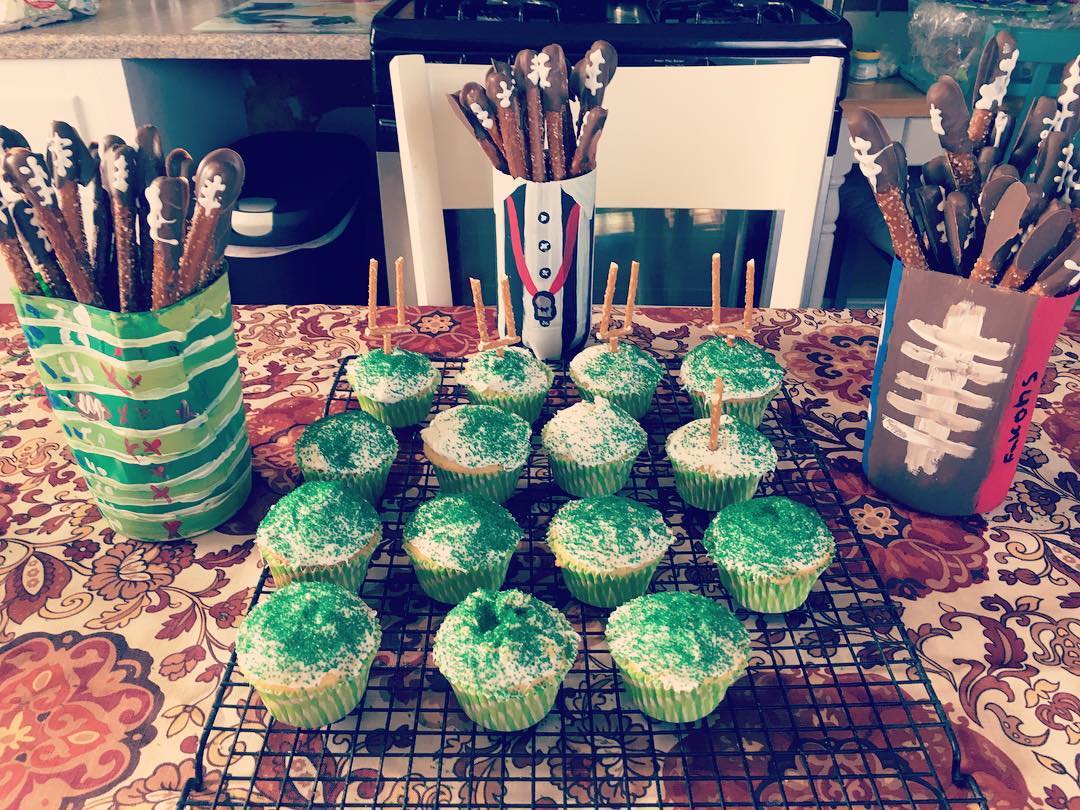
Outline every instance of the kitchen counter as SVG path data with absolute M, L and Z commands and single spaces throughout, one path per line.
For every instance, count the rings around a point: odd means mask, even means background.
M 239 4 L 239 0 L 105 0 L 97 16 L 0 35 L 0 59 L 240 59 L 263 60 L 369 60 L 370 44 L 367 35 L 337 34 L 197 33 L 192 31 L 195 26 Z

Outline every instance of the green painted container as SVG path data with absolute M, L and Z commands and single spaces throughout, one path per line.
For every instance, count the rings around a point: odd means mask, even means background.
M 251 484 L 251 452 L 247 435 L 227 276 L 223 276 L 210 287 L 174 305 L 158 311 L 121 314 L 65 300 L 12 292 L 22 328 L 54 413 L 104 518 L 119 535 L 140 540 L 156 541 L 191 537 L 211 530 L 230 518 L 246 500 Z

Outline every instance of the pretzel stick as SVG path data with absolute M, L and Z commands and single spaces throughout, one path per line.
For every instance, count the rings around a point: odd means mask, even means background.
M 601 321 L 598 331 L 598 335 L 601 339 L 605 339 L 610 325 L 611 310 L 617 278 L 618 270 L 618 264 L 612 261 L 609 266 L 609 270 L 606 285 Z
M 518 339 L 513 310 L 511 291 L 508 277 L 505 273 L 500 276 L 500 303 L 502 304 L 506 329 L 506 338 L 514 339 Z
M 396 323 L 383 326 L 378 325 L 377 289 L 378 281 L 378 261 L 374 258 L 369 263 L 368 327 L 365 332 L 366 337 L 383 337 L 383 351 L 387 356 L 393 352 L 392 335 L 410 330 L 405 321 L 404 292 L 404 284 L 403 277 L 404 261 L 403 257 L 399 257 L 395 262 L 395 274 L 396 288 L 395 292 L 396 318 Z
M 377 294 L 378 272 L 378 260 L 373 258 L 369 260 L 369 285 L 367 319 L 367 330 L 369 334 L 377 327 Z
M 56 258 L 44 229 L 30 204 L 21 195 L 12 203 L 10 211 L 25 251 L 32 264 L 41 274 L 45 280 L 50 296 L 67 300 L 74 300 L 75 296 Z
M 470 282 L 479 337 L 478 346 L 478 351 L 485 351 L 494 347 L 499 358 L 504 356 L 504 348 L 520 342 L 514 322 L 508 277 L 504 274 L 500 277 L 498 299 L 506 320 L 506 335 L 495 340 L 490 340 L 489 333 L 487 329 L 486 316 L 480 281 L 475 278 L 470 278 Z
M 41 286 L 35 274 L 19 241 L 14 221 L 6 206 L 0 201 L 0 263 L 6 267 L 20 292 L 24 294 L 41 295 Z
M 755 279 L 755 263 L 754 259 L 750 259 L 746 265 L 744 288 L 744 298 L 743 329 L 749 334 L 752 330 L 754 305 Z
M 749 341 L 751 337 L 750 332 L 752 324 L 755 264 L 753 259 L 748 261 L 746 267 L 745 294 L 744 311 L 741 319 L 733 323 L 721 323 L 720 264 L 720 257 L 719 253 L 714 253 L 712 260 L 712 321 L 707 325 L 707 329 L 718 337 L 724 337 L 729 347 L 733 346 L 736 337 L 742 337 Z
M 714 386 L 714 391 L 710 411 L 709 450 L 714 452 L 718 450 L 719 440 L 719 431 L 720 419 L 723 413 L 722 405 L 724 385 L 722 376 L 717 376 Z
M 716 327 L 720 327 L 721 323 L 720 319 L 721 315 L 721 256 L 719 252 L 712 254 L 711 278 L 712 314 L 711 326 Z
M 485 311 L 480 280 L 476 278 L 471 277 L 469 278 L 479 338 L 478 346 L 485 345 L 488 341 L 488 334 Z

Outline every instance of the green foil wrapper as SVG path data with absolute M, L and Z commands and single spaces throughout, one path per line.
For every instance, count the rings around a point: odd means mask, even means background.
M 562 681 L 553 681 L 538 685 L 518 696 L 502 699 L 491 699 L 473 694 L 454 688 L 455 696 L 467 716 L 482 727 L 498 731 L 517 731 L 536 725 L 550 712 Z
M 722 476 L 693 469 L 672 461 L 676 487 L 680 495 L 687 504 L 708 511 L 718 511 L 730 505 L 751 499 L 756 491 L 763 477 L 762 475 L 740 476 Z
M 579 497 L 600 496 L 615 494 L 625 486 L 629 478 L 635 458 L 622 461 L 593 465 L 584 465 L 558 458 L 555 454 L 548 453 L 552 476 L 559 487 L 569 494 Z
M 256 690 L 263 703 L 277 721 L 300 728 L 318 728 L 334 722 L 346 716 L 360 703 L 367 686 L 371 664 L 370 660 L 359 677 L 344 680 L 330 687 L 284 693 L 275 692 L 264 687 Z

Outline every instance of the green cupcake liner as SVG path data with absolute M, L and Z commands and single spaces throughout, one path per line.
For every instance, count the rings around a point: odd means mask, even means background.
M 740 574 L 719 567 L 719 579 L 727 591 L 738 603 L 751 610 L 763 613 L 783 613 L 797 609 L 805 602 L 813 586 L 828 563 L 823 568 L 811 570 L 798 574 L 783 582 L 778 582 L 763 576 Z
M 722 476 L 703 472 L 672 462 L 676 487 L 681 497 L 687 504 L 709 511 L 718 511 L 729 505 L 746 501 L 752 498 L 764 475 L 734 476 Z
M 660 557 L 656 562 L 626 574 L 619 575 L 601 574 L 579 571 L 567 566 L 561 568 L 563 579 L 572 595 L 580 601 L 593 606 L 604 608 L 613 608 L 642 595 L 646 592 L 659 564 Z
M 464 387 L 470 401 L 474 404 L 490 405 L 506 412 L 516 414 L 531 423 L 538 419 L 546 399 L 547 391 L 521 396 L 480 392 L 467 385 Z
M 391 403 L 381 403 L 371 399 L 357 392 L 356 396 L 361 409 L 385 424 L 393 428 L 400 428 L 419 424 L 425 421 L 431 409 L 436 387 L 433 383 L 430 389 L 423 392 L 414 397 Z
M 479 696 L 454 688 L 454 692 L 462 709 L 469 718 L 482 727 L 498 731 L 518 731 L 536 725 L 551 711 L 562 680 L 539 685 L 526 692 L 512 698 L 492 699 Z
M 364 474 L 334 471 L 311 471 L 305 468 L 303 464 L 298 457 L 297 462 L 305 481 L 327 480 L 340 482 L 358 496 L 377 506 L 384 492 L 394 459 L 392 456 L 379 468 Z
M 755 428 L 761 424 L 765 412 L 769 404 L 780 390 L 776 389 L 764 396 L 751 398 L 732 400 L 725 400 L 723 404 L 723 412 L 736 418 Z M 694 411 L 697 418 L 706 418 L 710 415 L 711 407 L 711 395 L 691 390 L 690 395 Z
M 745 665 L 740 669 L 731 671 L 721 678 L 710 679 L 694 689 L 678 691 L 653 684 L 631 674 L 619 664 L 620 673 L 625 692 L 641 711 L 652 718 L 671 723 L 697 721 L 715 710 L 724 697 L 728 689 L 745 671 Z
M 552 476 L 559 487 L 569 494 L 579 497 L 602 496 L 615 494 L 626 485 L 635 459 L 592 465 L 584 465 L 561 459 L 553 454 L 549 453 Z
M 656 385 L 645 391 L 625 394 L 598 390 L 594 391 L 589 389 L 588 384 L 578 378 L 571 369 L 570 375 L 577 387 L 583 400 L 592 402 L 597 395 L 602 396 L 613 404 L 619 406 L 633 418 L 639 420 L 647 413 L 652 403 L 656 389 Z
M 360 676 L 342 681 L 330 687 L 284 694 L 256 687 L 257 692 L 266 708 L 277 721 L 300 728 L 318 728 L 340 720 L 358 706 L 366 689 L 371 665 L 370 660 Z
M 413 568 L 422 590 L 431 598 L 441 602 L 456 604 L 477 589 L 500 590 L 505 580 L 513 553 L 512 551 L 499 564 L 468 572 L 452 571 L 420 565 L 413 559 Z
M 317 581 L 334 583 L 353 593 L 358 592 L 365 578 L 372 557 L 381 539 L 381 533 L 368 547 L 365 553 L 360 553 L 345 561 L 331 565 L 294 566 L 289 564 L 276 555 L 262 555 L 274 578 L 275 586 L 279 588 L 293 581 Z
M 442 491 L 446 493 L 460 493 L 484 496 L 502 504 L 513 495 L 524 465 L 511 470 L 492 473 L 462 473 L 445 469 L 432 462 Z

